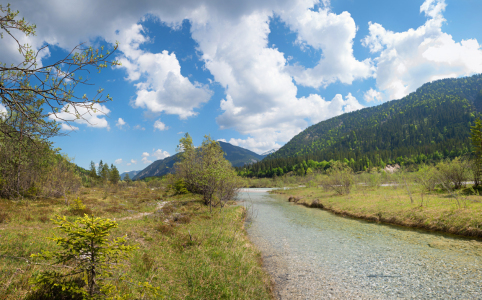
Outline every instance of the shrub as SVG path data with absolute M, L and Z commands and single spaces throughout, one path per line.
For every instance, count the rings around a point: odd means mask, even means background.
M 327 170 L 328 176 L 323 184 L 324 187 L 330 189 L 334 191 L 340 195 L 349 194 L 352 187 L 353 181 L 353 170 L 347 165 L 341 162 L 337 161 L 332 164 L 331 168 Z
M 434 190 L 436 186 L 440 181 L 440 174 L 436 168 L 432 166 L 422 165 L 417 173 L 417 181 L 422 185 L 425 190 L 429 191 L 429 192 Z
M 93 212 L 88 208 L 87 208 L 85 204 L 84 205 L 82 201 L 78 196 L 77 198 L 73 200 L 72 204 L 70 206 L 70 212 L 72 215 L 76 215 L 81 216 L 85 214 L 90 214 Z
M 437 168 L 440 173 L 440 180 L 443 185 L 447 188 L 459 189 L 465 186 L 467 181 L 469 177 L 468 171 L 469 167 L 467 162 L 457 157 L 453 160 L 449 162 L 442 162 L 437 165 Z
M 183 178 L 181 178 L 177 180 L 174 185 L 174 188 L 176 192 L 176 194 L 188 194 L 189 192 L 186 187 L 186 186 L 185 182 Z

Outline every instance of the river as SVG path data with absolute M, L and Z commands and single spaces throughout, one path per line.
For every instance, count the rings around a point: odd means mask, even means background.
M 250 212 L 246 226 L 251 241 L 261 250 L 265 267 L 275 280 L 275 294 L 280 299 L 482 299 L 482 243 L 479 241 L 423 231 L 373 223 L 337 216 L 323 210 L 308 208 L 290 203 L 275 195 L 267 194 L 268 189 L 245 189 L 238 195 Z

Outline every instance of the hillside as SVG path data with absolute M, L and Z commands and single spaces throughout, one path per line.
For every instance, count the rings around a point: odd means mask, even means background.
M 131 179 L 141 171 L 131 171 L 129 172 L 125 172 L 120 175 L 122 181 L 123 180 L 124 180 L 125 177 L 128 173 L 129 175 L 129 176 Z
M 418 162 L 433 159 L 458 156 L 470 152 L 470 126 L 482 109 L 482 74 L 470 77 L 454 79 L 445 79 L 425 84 L 414 92 L 399 100 L 387 102 L 380 105 L 341 115 L 311 126 L 291 139 L 287 144 L 261 162 L 250 167 L 254 173 L 263 172 L 276 167 L 284 167 L 312 159 L 316 161 L 331 160 L 348 160 L 356 171 L 372 165 L 379 165 L 413 159 Z
M 262 160 L 265 156 L 257 154 L 249 150 L 220 141 L 218 142 L 225 153 L 225 157 L 234 167 L 238 167 L 242 166 L 246 164 L 250 164 L 255 163 Z M 133 177 L 134 180 L 141 179 L 146 178 L 144 177 L 161 176 L 167 174 L 173 169 L 174 165 L 178 158 L 178 154 L 174 155 L 154 162 Z

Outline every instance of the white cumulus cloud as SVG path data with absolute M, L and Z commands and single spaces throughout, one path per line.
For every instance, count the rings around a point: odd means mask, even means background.
M 119 158 L 120 159 L 116 159 L 115 162 L 115 164 L 120 164 L 124 161 L 123 160 Z
M 369 89 L 369 90 L 364 93 L 364 100 L 368 102 L 377 101 L 382 101 L 383 99 L 383 97 L 381 93 L 377 91 L 372 88 Z
M 151 155 L 147 152 L 143 152 L 142 157 L 142 162 L 145 164 L 149 164 L 153 162 L 151 161 L 147 158 Z
M 157 128 L 157 130 L 162 131 L 166 130 L 170 127 L 167 127 L 164 123 L 159 120 L 156 120 L 154 124 L 154 132 Z
M 357 79 L 364 79 L 373 76 L 374 70 L 371 59 L 366 59 L 363 61 L 359 61 L 354 57 L 353 50 L 353 41 L 357 31 L 357 27 L 354 20 L 349 13 L 345 11 L 338 15 L 330 11 L 328 7 L 313 10 L 309 8 L 300 8 L 300 6 L 295 6 L 292 10 L 283 12 L 280 17 L 287 22 L 292 30 L 298 33 L 298 43 L 302 45 L 308 45 L 323 52 L 322 57 L 315 67 L 308 69 L 299 65 L 290 68 L 290 72 L 294 75 L 294 78 L 298 84 L 317 88 L 321 86 L 325 87 L 332 83 L 339 81 L 346 84 L 350 84 Z
M 126 125 L 128 126 L 126 122 L 121 118 L 118 118 L 117 123 L 116 121 L 116 126 L 121 129 L 124 128 L 122 127 Z
M 123 64 L 119 68 L 125 68 L 128 74 L 127 80 L 140 82 L 136 83 L 137 91 L 137 96 L 133 103 L 136 107 L 141 107 L 146 108 L 153 112 L 164 112 L 168 114 L 175 114 L 184 119 L 197 114 L 194 110 L 209 100 L 212 94 L 208 87 L 197 82 L 191 83 L 189 79 L 181 75 L 181 68 L 176 55 L 165 50 L 159 53 L 152 53 L 140 50 L 140 45 L 149 40 L 144 36 L 142 24 L 134 24 L 131 28 L 119 34 L 124 43 L 121 49 L 125 56 L 118 59 Z
M 482 51 L 481 46 L 475 39 L 463 40 L 459 42 L 454 41 L 452 36 L 442 31 L 442 26 L 445 21 L 443 15 L 446 5 L 444 0 L 427 0 L 420 6 L 420 12 L 425 14 L 427 21 L 420 27 L 402 32 L 394 32 L 386 29 L 379 23 L 369 23 L 369 35 L 362 40 L 363 45 L 369 48 L 372 53 L 377 53 L 378 57 L 375 60 L 377 72 L 377 88 L 382 93 L 384 100 L 399 99 L 414 91 L 425 82 L 451 77 L 467 76 L 482 72 Z

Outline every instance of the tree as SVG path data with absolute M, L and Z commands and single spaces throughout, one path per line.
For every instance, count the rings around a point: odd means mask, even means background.
M 226 201 L 233 198 L 236 194 L 240 186 L 239 178 L 229 162 L 224 157 L 224 153 L 219 143 L 206 136 L 202 144 L 199 148 L 195 148 L 192 143 L 192 139 L 188 133 L 181 139 L 178 150 L 183 152 L 180 155 L 181 161 L 176 163 L 176 175 L 183 179 L 186 187 L 189 191 L 203 195 L 204 204 L 209 205 L 211 210 L 213 206 L 223 206 Z
M 44 121 L 53 115 L 58 119 L 68 123 L 84 117 L 82 116 L 96 111 L 95 104 L 112 100 L 110 96 L 103 96 L 103 89 L 98 89 L 97 94 L 90 98 L 85 94 L 80 97 L 73 92 L 78 85 L 88 85 L 88 78 L 78 76 L 89 72 L 89 68 L 95 68 L 99 71 L 109 66 L 120 65 L 117 61 L 108 59 L 118 47 L 117 43 L 112 51 L 104 51 L 103 47 L 97 49 L 86 47 L 81 44 L 74 47 L 62 60 L 43 66 L 37 61 L 40 52 L 49 46 L 46 45 L 40 49 L 33 49 L 29 44 L 21 44 L 18 33 L 28 36 L 35 35 L 36 26 L 16 17 L 20 12 L 11 10 L 9 5 L 5 6 L 0 4 L 0 38 L 4 39 L 4 34 L 11 37 L 17 45 L 19 52 L 23 59 L 19 64 L 7 66 L 5 62 L 0 62 L 0 104 L 6 107 L 7 111 L 2 117 L 8 120 L 15 118 L 21 115 L 25 122 L 30 124 L 31 130 L 24 132 L 24 136 L 34 140 L 33 134 L 39 134 L 47 138 L 58 134 L 58 127 L 52 127 L 52 123 Z M 14 126 L 0 126 L 0 131 L 11 137 L 15 132 L 20 133 L 19 128 Z M 72 118 L 66 119 L 59 116 L 60 111 L 70 114 Z M 48 107 L 49 111 L 45 113 L 41 107 Z
M 31 280 L 36 289 L 44 292 L 45 298 L 58 297 L 58 293 L 67 294 L 71 299 L 75 296 L 81 296 L 85 299 L 100 298 L 104 299 L 106 295 L 116 295 L 115 286 L 107 281 L 113 276 L 113 270 L 123 266 L 123 262 L 138 246 L 126 245 L 125 237 L 109 240 L 110 231 L 118 226 L 116 222 L 109 219 L 96 218 L 84 214 L 84 217 L 78 218 L 72 223 L 64 217 L 57 216 L 54 222 L 68 236 L 50 238 L 61 248 L 54 252 L 46 251 L 32 255 L 32 257 L 51 262 L 51 264 L 55 269 L 44 271 Z M 157 289 L 148 284 L 144 287 L 156 293 Z
M 112 164 L 111 163 L 111 168 L 110 172 L 109 181 L 114 184 L 116 184 L 118 183 L 120 179 L 120 175 L 118 169 Z
M 102 176 L 102 172 L 104 165 L 103 160 L 102 162 L 102 158 L 99 163 L 97 173 L 97 175 L 100 179 Z
M 66 155 L 56 155 L 51 164 L 50 168 L 44 169 L 46 174 L 47 179 L 44 185 L 45 193 L 46 196 L 51 196 L 58 197 L 63 196 L 65 200 L 65 204 L 68 205 L 68 193 L 73 193 L 78 191 L 82 184 L 81 178 L 76 174 L 75 169 L 75 165 L 71 161 Z
M 479 119 L 477 119 L 474 126 L 471 126 L 471 133 L 472 149 L 474 157 L 473 171 L 474 179 L 474 186 L 477 187 L 481 184 L 482 176 L 482 121 Z M 480 94 L 482 95 L 482 90 Z
M 132 182 L 132 181 L 128 173 L 126 173 L 126 175 L 124 177 L 124 181 L 128 182 Z
M 94 179 L 97 179 L 98 177 L 96 170 L 95 164 L 92 160 L 90 166 L 89 176 Z
M 100 176 L 103 182 L 105 183 L 109 180 L 110 176 L 110 172 L 111 172 L 107 163 L 104 163 L 102 167 L 102 170 Z
M 353 170 L 348 166 L 341 162 L 337 161 L 332 164 L 330 169 L 327 170 L 328 177 L 323 185 L 331 189 L 340 195 L 345 195 L 349 194 L 353 183 Z

